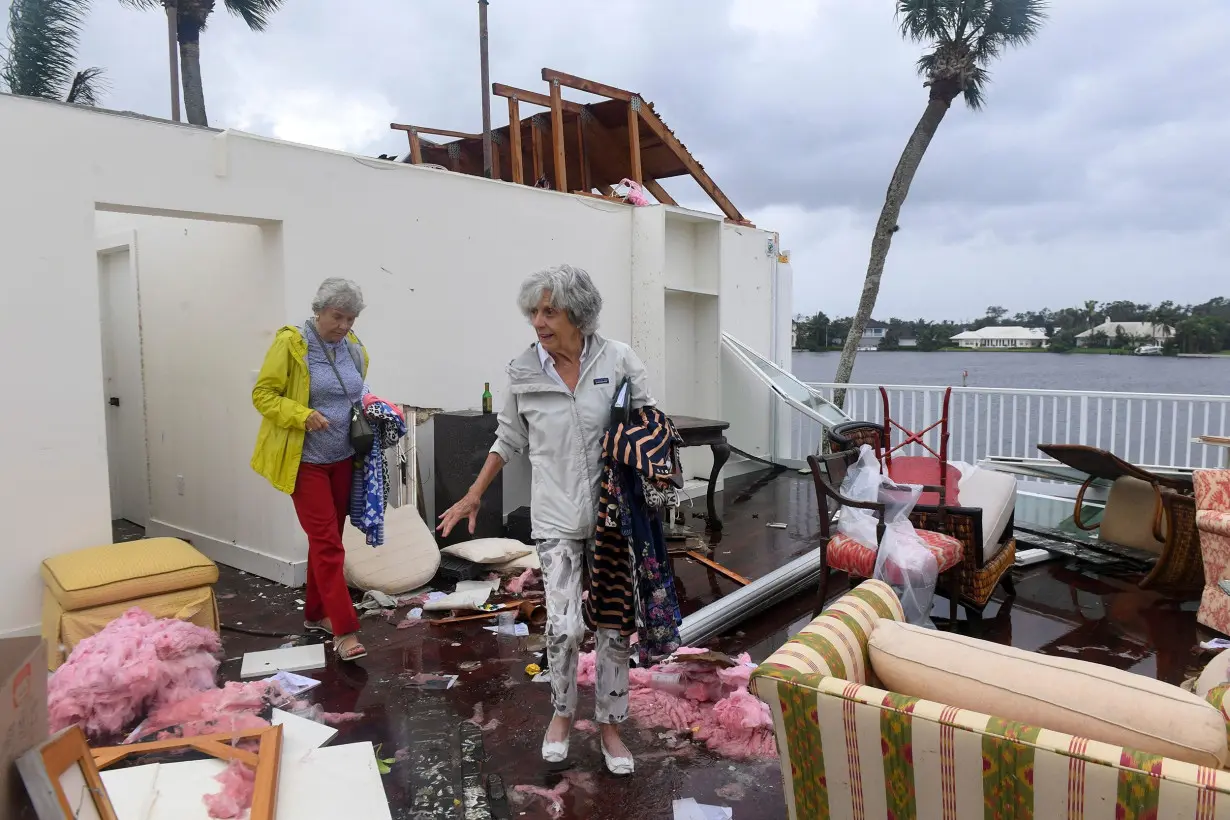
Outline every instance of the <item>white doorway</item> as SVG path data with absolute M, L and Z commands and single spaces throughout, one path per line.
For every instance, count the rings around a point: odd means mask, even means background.
M 127 521 L 144 528 L 149 524 L 149 481 L 138 276 L 135 231 L 99 239 L 97 257 L 104 386 L 103 396 L 106 425 L 112 521 Z

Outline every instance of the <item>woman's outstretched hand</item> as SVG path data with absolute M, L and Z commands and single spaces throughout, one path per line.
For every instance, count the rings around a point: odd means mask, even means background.
M 471 535 L 475 532 L 476 524 L 476 517 L 480 504 L 480 498 L 468 492 L 464 497 L 440 515 L 441 522 L 436 528 L 446 538 L 458 522 L 464 519 L 468 519 L 468 530 Z
M 308 431 L 319 431 L 325 429 L 329 426 L 328 420 L 322 414 L 317 411 L 312 411 L 305 423 L 305 429 Z

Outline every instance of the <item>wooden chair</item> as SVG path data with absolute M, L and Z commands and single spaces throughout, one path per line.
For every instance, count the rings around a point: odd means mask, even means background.
M 1204 587 L 1204 571 L 1196 522 L 1196 505 L 1192 479 L 1155 474 L 1102 449 L 1080 444 L 1038 444 L 1038 449 L 1052 458 L 1089 475 L 1078 489 L 1072 520 L 1078 529 L 1088 532 L 1099 530 L 1098 545 L 1112 551 L 1123 548 L 1140 554 L 1157 556 L 1149 573 L 1139 584 L 1141 589 L 1166 588 L 1176 592 L 1196 591 Z M 1090 523 L 1083 515 L 1084 499 L 1087 491 L 1096 480 L 1111 482 L 1111 487 L 1100 522 Z
M 875 550 L 833 530 L 833 513 L 843 508 L 871 510 L 877 522 L 877 543 L 882 539 L 885 529 L 884 517 L 886 509 L 883 503 L 859 501 L 844 497 L 839 489 L 850 467 L 859 458 L 857 449 L 821 456 L 807 456 L 815 485 L 820 516 L 821 544 L 821 575 L 819 593 L 822 608 L 827 602 L 828 581 L 831 570 L 845 572 L 850 578 L 852 587 L 856 578 L 870 578 L 874 572 Z M 959 540 L 941 531 L 916 529 L 916 533 L 935 556 L 940 575 L 936 588 L 944 587 L 950 603 L 950 618 L 954 631 L 957 619 L 957 605 L 960 598 L 964 549 Z M 936 511 L 940 526 L 944 524 L 945 511 L 943 507 Z M 939 492 L 940 487 L 924 486 L 924 491 Z

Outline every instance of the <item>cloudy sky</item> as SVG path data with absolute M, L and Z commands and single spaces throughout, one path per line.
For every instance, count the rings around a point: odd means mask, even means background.
M 980 315 L 990 303 L 1018 309 L 1071 306 L 1087 299 L 1196 302 L 1230 293 L 1230 165 L 1224 156 L 1230 137 L 1230 4 L 1222 0 L 1183 0 L 1164 10 L 1153 0 L 1061 0 L 1034 45 L 1005 55 L 995 67 L 986 109 L 978 114 L 956 105 L 940 128 L 912 189 L 887 266 L 876 315 L 957 319 Z M 490 0 L 492 80 L 545 91 L 539 72 L 547 66 L 638 91 L 649 98 L 738 207 L 761 227 L 777 230 L 794 257 L 796 311 L 847 315 L 857 304 L 873 228 L 889 177 L 927 96 L 912 68 L 921 47 L 900 41 L 887 0 Z M 387 129 L 392 120 L 470 131 L 480 129 L 476 3 L 471 0 L 289 0 L 266 33 L 254 34 L 220 9 L 201 41 L 210 124 L 368 154 L 405 151 L 404 135 Z M 127 10 L 116 0 L 94 0 L 80 62 L 106 68 L 111 85 L 105 105 L 155 115 L 169 114 L 164 19 L 160 13 Z M 715 209 L 689 179 L 664 183 L 682 203 Z M 503 106 L 494 105 L 495 123 L 504 124 Z

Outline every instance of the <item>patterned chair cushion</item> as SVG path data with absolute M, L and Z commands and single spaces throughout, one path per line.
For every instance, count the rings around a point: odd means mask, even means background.
M 838 533 L 829 540 L 827 552 L 827 564 L 829 568 L 846 572 L 857 577 L 870 578 L 874 572 L 876 551 L 842 533 Z M 938 532 L 920 529 L 915 531 L 926 547 L 935 556 L 939 572 L 944 572 L 957 564 L 963 558 L 963 548 L 961 542 L 955 538 Z

